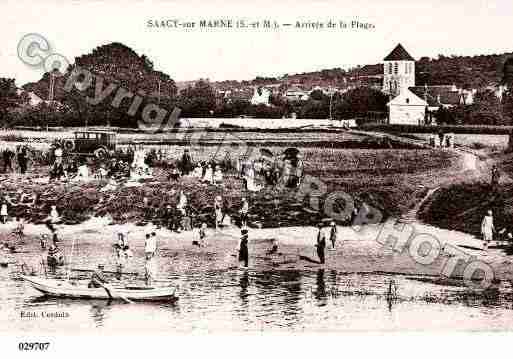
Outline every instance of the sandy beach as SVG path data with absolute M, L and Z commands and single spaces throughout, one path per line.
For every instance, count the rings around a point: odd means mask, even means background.
M 282 270 L 316 270 L 320 268 L 335 270 L 348 273 L 384 273 L 433 277 L 442 281 L 441 274 L 448 261 L 455 253 L 488 263 L 494 269 L 495 279 L 508 280 L 512 279 L 511 262 L 503 252 L 492 248 L 485 252 L 482 248 L 482 241 L 468 234 L 436 228 L 431 226 L 416 223 L 410 225 L 416 234 L 429 234 L 438 240 L 444 250 L 428 265 L 418 263 L 411 255 L 407 244 L 401 253 L 393 250 L 390 245 L 380 243 L 380 233 L 383 225 L 375 226 L 369 225 L 359 228 L 338 226 L 338 240 L 334 251 L 328 241 L 326 252 L 326 264 L 319 264 L 314 245 L 318 230 L 313 227 L 289 227 L 261 229 L 249 229 L 249 270 L 269 271 Z M 67 268 L 82 269 L 94 269 L 98 263 L 106 264 L 106 271 L 115 271 L 116 260 L 112 246 L 119 231 L 128 233 L 128 241 L 134 255 L 127 263 L 124 272 L 137 273 L 141 279 L 144 271 L 144 234 L 155 231 L 158 239 L 158 260 L 162 269 L 158 276 L 164 278 L 177 276 L 186 271 L 233 270 L 240 268 L 237 258 L 240 228 L 233 226 L 217 230 L 210 227 L 207 231 L 207 246 L 199 248 L 191 243 L 199 237 L 198 230 L 177 233 L 151 225 L 139 226 L 132 224 L 110 225 L 107 218 L 95 218 L 78 225 L 64 225 L 57 227 L 61 240 L 59 244 L 66 257 Z M 39 234 L 49 232 L 44 226 L 27 224 L 25 241 L 16 247 L 18 253 L 8 254 L 17 264 L 25 263 L 34 268 L 40 267 L 41 259 L 46 257 L 46 252 L 39 247 Z M 451 276 L 460 280 L 466 261 L 459 261 Z M 270 255 L 266 253 L 270 248 L 273 237 L 279 244 L 278 253 Z M 11 230 L 9 223 L 1 227 L 4 234 Z

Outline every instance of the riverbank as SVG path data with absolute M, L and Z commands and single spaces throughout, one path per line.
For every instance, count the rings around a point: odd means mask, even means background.
M 406 249 L 401 254 L 378 242 L 380 226 L 365 226 L 358 231 L 349 227 L 338 227 L 338 239 L 335 250 L 331 250 L 329 242 L 326 252 L 326 264 L 320 265 L 314 247 L 317 230 L 313 227 L 285 227 L 273 229 L 249 229 L 250 270 L 265 271 L 315 270 L 324 269 L 350 273 L 383 273 L 433 277 L 436 282 L 451 255 L 448 245 L 467 255 L 491 265 L 497 278 L 503 280 L 513 280 L 512 261 L 500 249 L 490 249 L 486 252 L 482 251 L 482 242 L 471 235 L 415 223 L 413 227 L 416 233 L 429 234 L 436 238 L 446 250 L 429 265 L 423 265 L 415 261 Z M 160 269 L 159 278 L 175 277 L 189 271 L 238 270 L 237 250 L 240 228 L 230 227 L 216 231 L 212 229 L 207 231 L 208 246 L 200 248 L 191 243 L 199 237 L 197 231 L 176 233 L 150 225 L 138 226 L 133 224 L 119 225 L 110 225 L 107 219 L 95 218 L 78 225 L 58 227 L 62 240 L 59 244 L 72 268 L 79 269 L 94 269 L 100 263 L 105 264 L 108 271 L 114 271 L 116 263 L 112 246 L 119 231 L 127 233 L 130 246 L 135 256 L 128 261 L 125 272 L 142 274 L 144 270 L 144 238 L 146 233 L 155 231 L 158 239 L 158 260 Z M 26 228 L 26 237 L 23 244 L 16 245 L 18 253 L 10 254 L 11 260 L 19 264 L 25 263 L 36 270 L 40 270 L 40 261 L 47 255 L 39 246 L 38 235 L 46 231 L 45 226 L 29 224 Z M 271 239 L 276 239 L 279 244 L 278 254 L 269 255 L 265 253 L 271 248 Z M 455 278 L 461 277 L 465 265 L 461 261 L 452 273 Z M 4 225 L 1 229 L 3 235 L 10 231 L 9 225 Z M 441 278 L 440 284 L 447 282 Z

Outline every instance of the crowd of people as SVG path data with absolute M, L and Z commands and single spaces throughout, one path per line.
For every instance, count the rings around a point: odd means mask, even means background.
M 304 169 L 302 156 L 298 153 L 287 153 L 280 156 L 263 155 L 256 158 L 243 157 L 233 160 L 227 156 L 220 161 L 194 161 L 189 150 L 185 149 L 180 158 L 166 165 L 169 181 L 176 182 L 185 177 L 197 180 L 199 184 L 210 186 L 223 187 L 228 177 L 232 177 L 242 182 L 243 194 L 239 203 L 237 224 L 240 228 L 240 236 L 238 246 L 238 259 L 243 267 L 249 267 L 249 220 L 251 208 L 248 197 L 249 193 L 258 191 L 267 186 L 279 186 L 294 188 L 300 185 Z M 161 150 L 146 151 L 142 146 L 129 146 L 113 156 L 93 165 L 86 159 L 66 155 L 65 149 L 57 143 L 51 149 L 50 181 L 82 181 L 98 179 L 109 181 L 107 186 L 115 188 L 118 181 L 129 181 L 152 176 L 154 165 L 162 165 L 168 160 Z M 201 248 L 209 245 L 208 224 L 207 218 L 197 218 L 191 206 L 187 193 L 183 190 L 178 190 L 176 205 L 153 206 L 144 198 L 145 217 L 148 221 L 175 232 L 190 231 L 197 228 L 192 244 Z M 55 226 L 61 220 L 54 205 L 46 223 L 52 234 L 52 240 L 46 233 L 40 237 L 41 247 L 48 251 L 47 264 L 54 267 L 64 265 L 64 257 L 58 245 L 59 240 Z M 144 249 L 146 285 L 151 286 L 156 277 L 156 259 L 158 251 L 156 233 L 146 233 Z M 128 233 L 119 233 L 117 239 L 113 245 L 118 273 L 122 273 L 133 253 L 128 242 Z M 228 215 L 226 202 L 220 194 L 214 199 L 212 215 L 215 229 L 218 230 L 233 223 Z M 335 248 L 336 226 L 332 226 L 332 234 L 327 237 L 320 231 L 316 243 L 320 263 L 324 263 L 324 250 L 326 246 L 326 238 L 330 239 Z M 4 151 L 4 170 L 12 169 L 12 159 L 23 162 L 26 156 L 21 148 L 16 154 Z M 103 267 L 94 272 L 90 285 L 96 287 L 106 283 L 102 273 Z M 278 241 L 272 238 L 270 249 L 265 253 L 272 255 L 278 253 Z M 0 209 L 1 220 L 5 223 L 8 217 L 7 205 L 3 203 Z M 27 166 L 19 163 L 20 172 L 26 171 Z

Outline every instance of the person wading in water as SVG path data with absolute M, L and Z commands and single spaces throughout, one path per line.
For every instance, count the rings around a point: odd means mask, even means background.
M 319 230 L 317 236 L 317 241 L 316 246 L 317 254 L 319 258 L 320 264 L 324 264 L 325 262 L 325 253 L 326 241 L 325 234 L 323 230 L 323 224 L 321 223 L 320 222 L 318 226 Z
M 330 240 L 332 244 L 332 249 L 334 250 L 336 246 L 337 236 L 337 227 L 335 222 L 333 221 L 331 221 L 330 226 Z
M 249 257 L 248 244 L 248 230 L 246 229 L 242 229 L 241 232 L 241 237 L 239 247 L 239 262 L 243 262 L 245 268 L 248 268 Z

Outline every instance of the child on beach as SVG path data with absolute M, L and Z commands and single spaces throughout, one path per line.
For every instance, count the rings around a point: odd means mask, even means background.
M 195 245 L 197 245 L 199 247 L 205 247 L 207 244 L 206 238 L 206 234 L 207 224 L 203 222 L 199 230 L 199 240 L 193 240 L 192 244 Z

